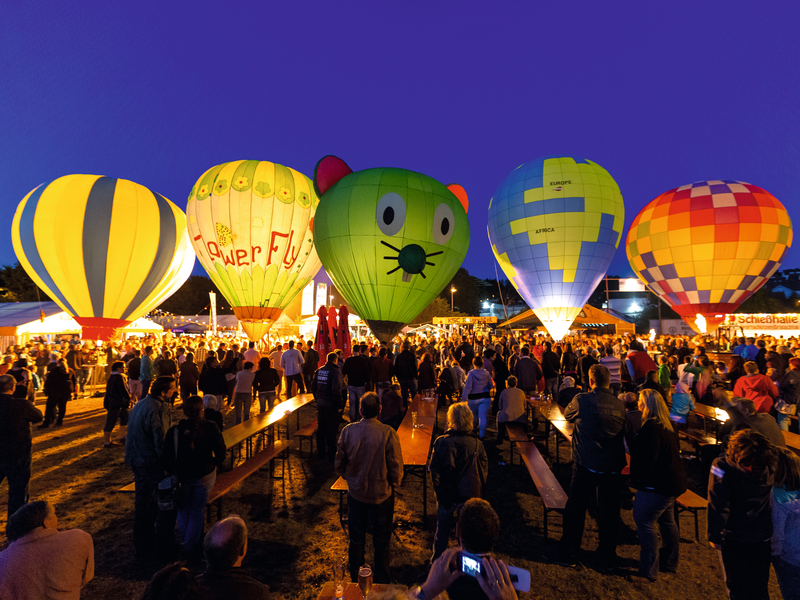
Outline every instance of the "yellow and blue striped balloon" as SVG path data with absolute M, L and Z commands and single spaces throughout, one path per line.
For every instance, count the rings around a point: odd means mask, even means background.
M 37 285 L 82 325 L 84 339 L 108 339 L 119 328 L 152 310 L 178 289 L 191 273 L 195 256 L 188 237 L 185 215 L 177 206 L 159 194 L 129 180 L 93 175 L 67 175 L 35 188 L 18 205 L 12 224 L 12 242 L 18 260 Z

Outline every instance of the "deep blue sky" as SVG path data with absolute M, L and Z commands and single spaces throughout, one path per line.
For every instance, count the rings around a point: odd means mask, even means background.
M 800 2 L 775 2 L 765 8 L 751 1 L 589 2 L 444 2 L 440 1 L 298 2 L 41 2 L 5 0 L 0 25 L 0 195 L 8 229 L 16 204 L 37 184 L 70 173 L 100 174 L 134 180 L 168 197 L 183 208 L 194 181 L 210 166 L 236 159 L 272 160 L 311 175 L 317 159 L 336 153 L 355 169 L 396 165 L 464 186 L 469 194 L 472 241 L 465 265 L 473 276 L 494 277 L 494 262 L 486 235 L 487 203 L 502 179 L 520 163 L 545 155 L 574 155 L 597 161 L 616 178 L 626 202 L 626 227 L 645 204 L 666 190 L 701 179 L 736 179 L 762 186 L 783 201 L 795 223 L 800 223 L 800 116 L 800 45 L 797 32 Z M 624 238 L 608 273 L 633 275 L 624 254 Z M 0 238 L 0 265 L 16 262 L 8 232 Z M 797 243 L 785 259 L 784 268 L 800 266 Z

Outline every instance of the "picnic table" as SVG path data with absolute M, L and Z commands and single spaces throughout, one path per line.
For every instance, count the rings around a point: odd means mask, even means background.
M 349 582 L 345 584 L 344 596 L 344 600 L 362 600 L 362 594 L 358 583 Z M 408 588 L 405 586 L 394 584 L 381 584 L 373 583 L 371 588 L 373 592 L 383 592 L 391 590 L 396 590 L 399 592 L 405 592 Z M 335 600 L 334 582 L 328 581 L 323 587 L 316 600 Z

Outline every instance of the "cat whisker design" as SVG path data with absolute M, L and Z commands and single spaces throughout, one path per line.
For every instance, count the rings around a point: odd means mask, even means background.
M 386 246 L 395 251 L 396 252 L 400 253 L 402 251 L 401 250 L 391 245 L 385 241 L 381 239 L 381 243 Z

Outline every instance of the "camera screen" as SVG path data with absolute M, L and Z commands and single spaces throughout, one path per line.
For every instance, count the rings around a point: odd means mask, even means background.
M 481 569 L 481 563 L 473 558 L 466 556 L 462 554 L 462 572 L 471 576 L 476 577 L 480 573 Z

